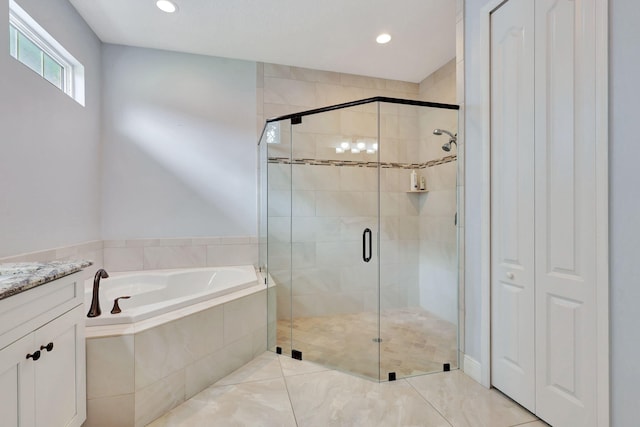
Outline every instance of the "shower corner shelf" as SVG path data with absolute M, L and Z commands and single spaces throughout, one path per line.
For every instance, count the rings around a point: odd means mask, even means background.
M 428 190 L 424 189 L 426 190 L 410 190 L 405 192 L 409 194 L 412 193 L 426 193 L 430 191 Z

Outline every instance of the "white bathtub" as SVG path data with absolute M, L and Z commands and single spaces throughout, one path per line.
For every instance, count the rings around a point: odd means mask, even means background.
M 130 324 L 154 317 L 258 285 L 258 279 L 254 266 L 244 266 L 142 271 L 111 274 L 109 278 L 100 280 L 100 305 L 102 313 L 100 316 L 86 319 L 86 327 L 119 324 Z M 85 281 L 85 308 L 90 308 L 92 296 L 93 279 Z M 120 299 L 119 304 L 122 312 L 118 314 L 110 314 L 115 299 L 124 296 L 130 296 L 130 299 Z
M 240 266 L 171 270 L 160 270 L 110 274 L 100 285 L 100 302 L 102 313 L 99 317 L 88 318 L 85 330 L 87 349 L 87 377 L 92 379 L 87 385 L 87 395 L 96 396 L 90 400 L 93 410 L 88 412 L 87 425 L 100 424 L 100 415 L 112 410 L 114 401 L 130 409 L 119 415 L 123 426 L 145 425 L 253 359 L 267 349 L 267 287 L 260 273 L 256 273 L 253 266 Z M 132 299 L 120 300 L 121 314 L 110 314 L 114 298 L 129 294 Z M 85 281 L 85 310 L 89 311 L 93 279 Z M 183 390 L 171 396 L 156 390 Z M 119 387 L 113 387 L 113 378 L 123 379 Z

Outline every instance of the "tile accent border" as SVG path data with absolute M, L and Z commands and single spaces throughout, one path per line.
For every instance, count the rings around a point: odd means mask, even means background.
M 422 169 L 452 162 L 457 160 L 457 155 L 449 155 L 441 158 L 422 163 L 408 163 L 386 162 L 374 162 L 351 160 L 340 160 L 302 159 L 292 159 L 285 157 L 268 157 L 268 163 L 277 164 L 313 165 L 326 166 L 343 166 L 362 167 L 375 168 L 414 169 Z

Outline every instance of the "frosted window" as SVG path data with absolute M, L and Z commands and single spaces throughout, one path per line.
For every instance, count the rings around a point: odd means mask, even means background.
M 9 41 L 10 39 L 10 53 L 15 59 L 17 56 L 17 30 L 12 26 L 9 27 L 10 36 Z
M 74 99 L 84 106 L 84 66 L 77 60 L 72 55 L 13 0 L 9 0 L 9 33 L 10 55 Z
M 17 59 L 24 64 L 39 74 L 42 74 L 42 50 L 37 47 L 34 43 L 21 33 L 18 33 L 18 54 Z
M 63 86 L 64 78 L 64 70 L 62 66 L 56 61 L 47 54 L 43 54 L 44 58 L 43 76 L 47 80 L 52 83 L 59 88 L 64 90 Z

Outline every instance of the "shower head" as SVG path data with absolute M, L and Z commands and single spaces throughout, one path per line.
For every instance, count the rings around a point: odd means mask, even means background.
M 433 134 L 436 135 L 441 135 L 445 134 L 449 136 L 450 137 L 449 141 L 442 146 L 442 148 L 445 152 L 449 152 L 451 150 L 451 146 L 452 144 L 456 144 L 457 146 L 457 134 L 455 134 L 455 135 L 450 132 L 446 130 L 440 129 L 434 129 Z
M 451 146 L 452 144 L 456 144 L 457 145 L 455 138 L 451 139 L 450 140 L 450 141 L 446 143 L 441 147 L 443 151 L 448 152 L 450 151 L 452 147 Z
M 451 139 L 456 140 L 456 135 L 455 135 L 450 132 L 446 130 L 440 129 L 434 129 L 433 134 L 436 135 L 441 135 L 445 134 L 449 136 Z

